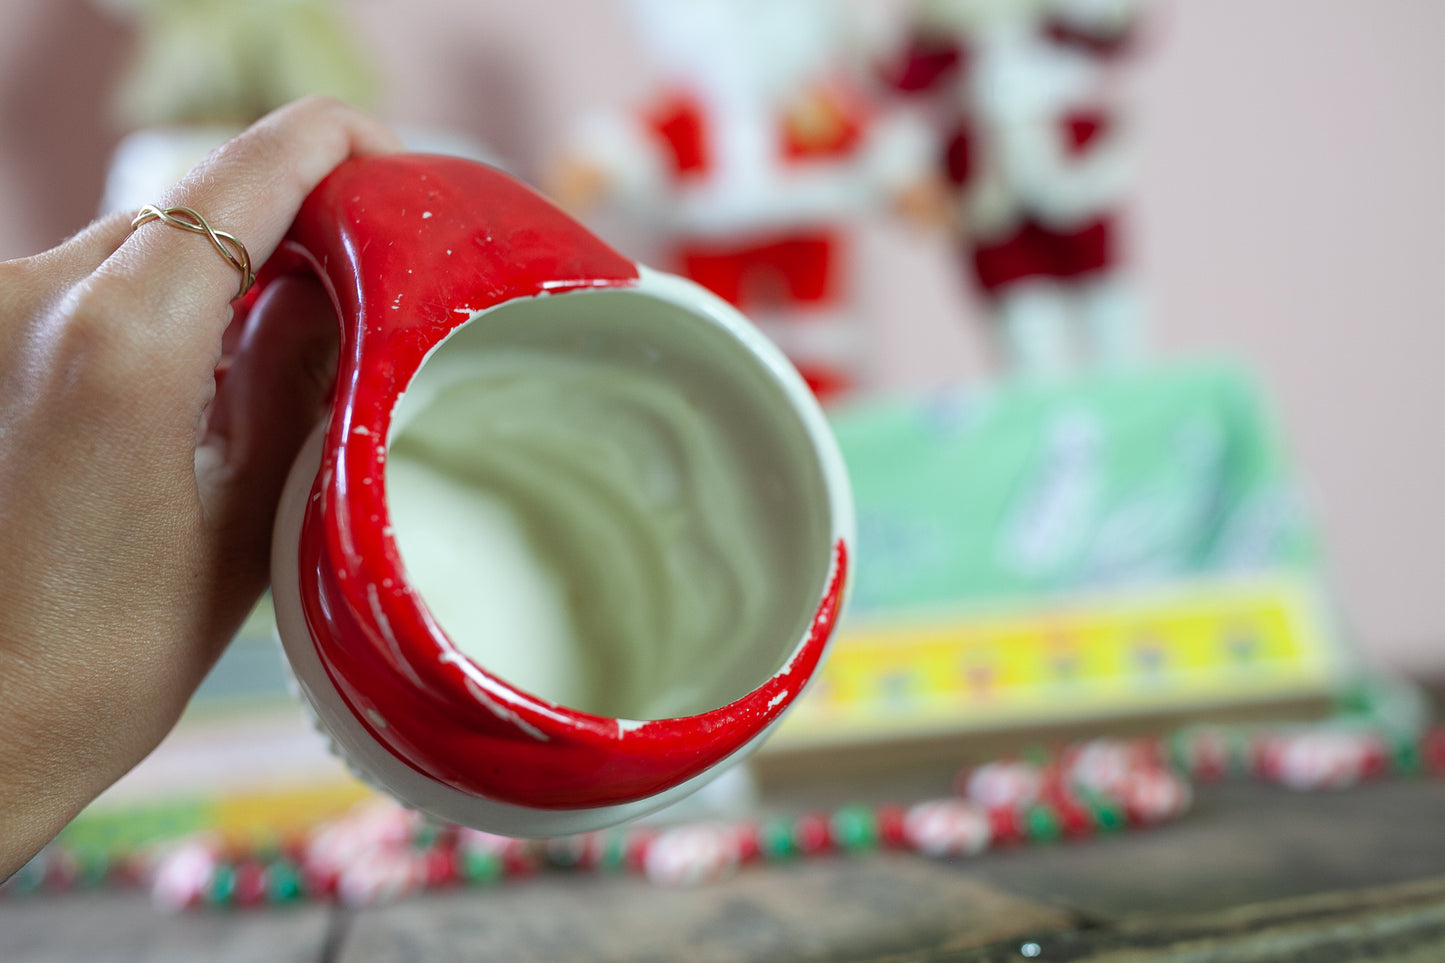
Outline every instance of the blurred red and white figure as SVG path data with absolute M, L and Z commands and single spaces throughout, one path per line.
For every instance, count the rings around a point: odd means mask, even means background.
M 655 65 L 656 93 L 630 110 L 590 117 L 580 126 L 551 177 L 552 192 L 566 207 L 581 208 L 605 199 L 616 202 L 663 240 L 665 266 L 700 283 L 745 312 L 783 349 L 821 398 L 833 398 L 856 385 L 867 354 L 849 306 L 847 247 L 850 220 L 883 202 L 905 196 L 930 178 L 929 131 L 898 116 L 881 116 L 855 73 L 842 6 L 829 0 L 631 0 L 635 22 Z
M 1134 45 L 1142 0 L 922 0 L 902 51 L 888 59 L 884 72 L 890 87 L 926 105 L 941 136 L 940 163 L 952 190 L 951 217 L 963 258 L 997 321 L 1003 346 L 1013 368 L 1025 374 L 1048 375 L 1067 369 L 1081 349 L 1092 364 L 1123 364 L 1138 356 L 1141 341 L 1139 300 L 1123 269 L 1119 249 L 1119 216 L 1132 178 L 1131 145 L 1117 87 L 1117 66 Z

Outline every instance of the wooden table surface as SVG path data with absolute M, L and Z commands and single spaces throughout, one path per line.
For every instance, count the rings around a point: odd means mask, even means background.
M 0 901 L 0 961 L 339 961 L 673 961 L 1019 961 L 1227 961 L 1296 960 L 1320 963 L 1361 960 L 1445 961 L 1445 780 L 1388 781 L 1342 792 L 1306 794 L 1243 784 L 1207 787 L 1185 819 L 1152 831 L 996 853 L 968 861 L 937 862 L 905 854 L 871 854 L 746 869 L 730 881 L 692 890 L 657 889 L 635 878 L 548 875 L 503 887 L 415 897 L 392 905 L 355 911 L 320 906 L 159 916 L 140 894 L 104 893 Z

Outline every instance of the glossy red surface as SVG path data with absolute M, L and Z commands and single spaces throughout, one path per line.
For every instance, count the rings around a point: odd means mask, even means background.
M 341 166 L 308 198 L 284 246 L 263 272 L 258 288 L 283 273 L 312 270 L 333 296 L 342 330 L 338 378 L 324 449 L 299 541 L 302 607 L 321 662 L 341 697 L 373 738 L 414 769 L 458 790 L 511 804 L 546 809 L 594 807 L 633 801 L 664 791 L 711 767 L 749 742 L 784 711 L 812 674 L 836 621 L 848 567 L 847 547 L 837 542 L 828 582 L 807 637 L 787 665 L 762 686 L 732 704 L 698 716 L 626 725 L 549 703 L 499 680 L 457 652 L 407 581 L 390 529 L 385 489 L 386 446 L 394 405 L 429 352 L 473 312 L 513 299 L 591 288 L 636 286 L 637 268 L 524 185 L 495 169 L 455 158 L 395 155 L 352 160 Z

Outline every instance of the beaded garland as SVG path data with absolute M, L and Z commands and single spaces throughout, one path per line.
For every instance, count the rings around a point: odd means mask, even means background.
M 1389 775 L 1445 775 L 1445 726 L 1403 734 L 1388 728 L 1331 723 L 1275 729 L 1204 726 L 1186 728 L 1165 739 L 1089 740 L 1040 758 L 997 760 L 960 773 L 954 797 L 901 805 L 853 805 L 786 818 L 661 826 L 637 825 L 549 840 L 522 840 L 434 822 L 387 799 L 373 800 L 291 844 L 237 851 L 203 835 L 148 852 L 112 856 L 50 845 L 0 887 L 4 895 L 115 885 L 147 886 L 157 906 L 170 910 L 207 905 L 252 906 L 316 899 L 363 906 L 434 888 L 491 884 L 548 870 L 641 874 L 658 885 L 695 885 L 724 878 L 747 864 L 890 849 L 943 858 L 971 857 L 998 847 L 1084 837 L 1159 824 L 1182 815 L 1192 803 L 1193 783 L 1247 776 L 1299 790 L 1330 790 Z

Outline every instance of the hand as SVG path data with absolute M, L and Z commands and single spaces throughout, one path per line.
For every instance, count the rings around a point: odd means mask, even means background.
M 288 467 L 323 408 L 334 372 L 335 324 L 329 302 L 314 279 L 286 279 L 269 286 L 238 331 L 240 348 L 218 389 L 215 375 L 239 275 L 202 237 L 154 221 L 130 233 L 130 214 L 103 219 L 48 253 L 0 265 L 0 705 L 0 880 L 9 875 L 59 831 L 82 807 L 149 753 L 164 736 L 266 585 L 273 513 Z M 401 149 L 396 137 L 376 121 L 336 101 L 309 98 L 276 111 L 212 154 L 156 203 L 189 206 L 245 243 L 256 266 L 273 253 L 309 191 L 350 155 Z
M 599 204 L 611 193 L 613 185 L 604 169 L 582 158 L 565 155 L 553 160 L 543 178 L 543 192 L 559 206 L 574 214 L 584 213 Z
M 919 230 L 962 233 L 962 226 L 958 211 L 959 205 L 954 194 L 940 176 L 925 176 L 908 183 L 895 193 L 892 199 L 892 205 L 896 214 Z

